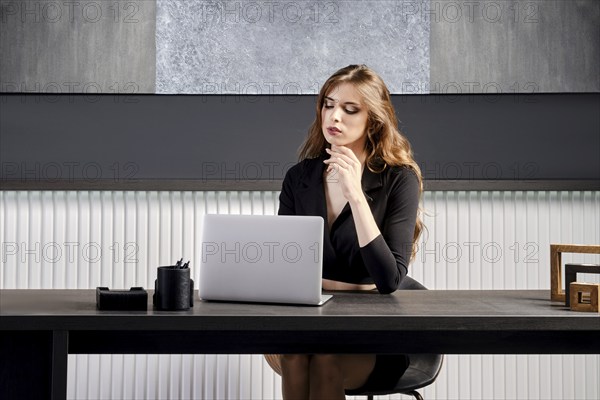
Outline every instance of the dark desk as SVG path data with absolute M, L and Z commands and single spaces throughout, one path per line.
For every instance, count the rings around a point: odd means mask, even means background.
M 390 296 L 371 293 L 336 293 L 334 298 L 323 307 L 310 307 L 220 303 L 196 301 L 193 309 L 186 312 L 160 312 L 152 310 L 150 294 L 148 312 L 114 312 L 98 311 L 95 306 L 95 290 L 1 290 L 0 295 L 0 322 L 1 340 L 0 397 L 8 398 L 5 391 L 20 389 L 45 394 L 51 392 L 54 398 L 64 398 L 66 394 L 67 353 L 155 354 L 160 353 L 204 354 L 217 353 L 292 353 L 343 352 L 479 354 L 549 354 L 600 354 L 600 314 L 570 312 L 562 304 L 549 302 L 549 291 L 399 291 Z M 41 382 L 33 388 L 31 382 Z

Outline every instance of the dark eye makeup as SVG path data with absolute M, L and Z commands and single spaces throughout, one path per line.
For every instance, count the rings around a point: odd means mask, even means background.
M 345 109 L 344 110 L 345 112 L 349 114 L 356 114 L 358 111 L 359 110 Z M 324 105 L 324 108 L 329 109 L 333 108 L 335 106 L 331 105 L 328 105 L 326 102 Z

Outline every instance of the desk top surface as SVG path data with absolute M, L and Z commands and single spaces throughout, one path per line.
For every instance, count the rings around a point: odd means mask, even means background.
M 569 311 L 562 303 L 550 302 L 549 290 L 454 290 L 398 291 L 390 295 L 361 292 L 334 292 L 334 298 L 321 307 L 238 303 L 206 302 L 195 298 L 194 307 L 187 311 L 172 312 L 154 310 L 152 304 L 152 292 L 149 291 L 148 309 L 144 311 L 101 311 L 96 309 L 95 290 L 28 290 L 0 290 L 0 330 L 38 329 L 101 330 L 239 330 L 325 330 L 384 331 L 388 330 L 421 331 L 493 330 L 558 331 L 600 331 L 600 314 Z

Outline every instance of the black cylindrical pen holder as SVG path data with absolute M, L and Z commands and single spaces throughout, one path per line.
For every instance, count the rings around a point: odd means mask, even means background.
M 193 284 L 190 278 L 190 268 L 174 268 L 170 266 L 164 266 L 157 269 L 157 280 L 155 283 L 155 289 L 154 304 L 157 309 L 162 310 L 188 310 L 193 302 L 193 298 L 191 298 L 193 291 Z

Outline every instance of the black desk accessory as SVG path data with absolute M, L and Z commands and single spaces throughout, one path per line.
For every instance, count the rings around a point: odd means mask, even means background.
M 172 311 L 187 310 L 193 306 L 193 297 L 194 283 L 190 276 L 189 261 L 183 265 L 181 258 L 175 265 L 169 266 L 162 266 L 157 268 L 157 278 L 155 281 L 155 292 L 153 298 L 153 302 L 156 309 Z
M 97 308 L 100 310 L 147 310 L 148 295 L 146 290 L 141 287 L 133 287 L 129 290 L 111 290 L 107 287 L 96 287 L 96 294 Z
M 565 264 L 565 306 L 570 307 L 570 284 L 573 282 L 577 282 L 577 274 L 579 273 L 600 274 L 600 265 L 594 264 Z

